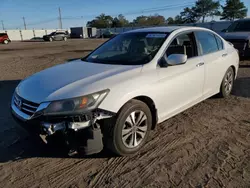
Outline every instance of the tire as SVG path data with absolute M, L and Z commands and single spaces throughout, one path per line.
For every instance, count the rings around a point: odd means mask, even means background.
M 67 41 L 67 37 L 65 37 L 64 36 L 63 41 Z
M 8 44 L 10 42 L 8 40 L 4 40 L 3 42 L 4 44 Z
M 107 147 L 117 154 L 123 156 L 133 154 L 139 151 L 146 142 L 150 132 L 152 125 L 152 115 L 150 110 L 146 104 L 140 101 L 136 100 L 131 100 L 122 107 L 117 116 L 115 120 L 115 124 L 110 129 L 110 138 L 109 136 Z M 137 122 L 137 124 L 133 124 L 133 120 L 134 118 L 134 122 Z
M 220 90 L 219 96 L 223 98 L 227 98 L 230 94 L 232 90 L 234 82 L 234 77 L 235 75 L 232 67 L 229 67 L 223 78 L 221 85 Z
M 52 36 L 51 38 L 50 36 L 49 41 L 52 42 L 53 40 Z

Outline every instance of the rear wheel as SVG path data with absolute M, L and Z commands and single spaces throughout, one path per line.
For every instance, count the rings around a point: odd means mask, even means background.
M 229 96 L 232 90 L 234 81 L 234 72 L 232 67 L 230 67 L 227 71 L 222 81 L 219 95 L 221 95 L 219 96 L 225 98 Z
M 118 115 L 115 124 L 111 129 L 111 133 L 109 143 L 107 146 L 114 152 L 119 155 L 126 155 L 133 154 L 140 150 L 145 143 L 147 139 L 152 126 L 152 117 L 151 112 L 147 105 L 140 101 L 136 100 L 132 100 L 123 106 Z
M 64 37 L 63 40 L 66 41 L 67 41 L 67 37 Z
M 8 44 L 10 42 L 8 40 L 4 40 L 3 42 L 4 44 Z

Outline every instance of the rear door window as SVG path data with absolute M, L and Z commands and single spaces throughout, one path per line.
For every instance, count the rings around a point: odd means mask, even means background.
M 202 56 L 203 55 L 210 54 L 210 53 L 217 52 L 219 49 L 216 39 L 214 35 L 214 34 L 211 33 L 206 31 L 198 31 L 197 33 L 196 31 L 197 42 L 199 47 L 201 51 Z

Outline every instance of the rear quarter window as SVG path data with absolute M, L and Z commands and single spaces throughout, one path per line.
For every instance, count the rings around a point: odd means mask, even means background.
M 223 42 L 219 37 L 215 35 L 215 37 L 219 50 L 223 50 L 224 48 Z

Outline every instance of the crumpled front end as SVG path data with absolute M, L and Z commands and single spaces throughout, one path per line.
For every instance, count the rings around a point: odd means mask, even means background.
M 14 94 L 12 99 L 11 104 L 12 113 L 15 119 L 20 124 L 26 129 L 34 134 L 39 134 L 46 144 L 51 137 L 55 137 L 60 135 L 69 150 L 69 154 L 75 153 L 80 150 L 83 154 L 89 155 L 100 152 L 103 148 L 102 133 L 101 127 L 99 122 L 102 120 L 112 118 L 115 114 L 111 112 L 100 109 L 95 109 L 86 113 L 78 115 L 47 116 L 43 116 L 43 110 L 47 108 L 50 103 L 46 103 L 38 104 L 26 100 L 22 98 L 16 94 Z

